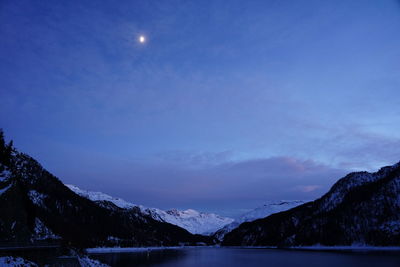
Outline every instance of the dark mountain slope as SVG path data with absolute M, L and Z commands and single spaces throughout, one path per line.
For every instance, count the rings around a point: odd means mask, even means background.
M 359 245 L 400 246 L 400 163 L 392 166 L 383 168 L 375 173 L 362 172 L 352 173 L 341 179 L 333 186 L 329 192 L 319 199 L 305 204 L 290 210 L 272 215 L 249 223 L 245 223 L 227 235 L 223 241 L 223 245 L 305 246 L 318 244 L 330 246 L 337 245 Z
M 80 246 L 120 245 L 125 246 L 165 246 L 178 245 L 183 243 L 192 244 L 199 242 L 208 242 L 209 238 L 193 235 L 179 227 L 170 224 L 157 221 L 135 209 L 128 210 L 119 208 L 111 203 L 105 203 L 107 207 L 102 207 L 93 202 L 74 193 L 55 177 L 43 168 L 37 161 L 25 154 L 19 152 L 12 148 L 12 144 L 6 145 L 1 132 L 0 142 L 0 242 L 18 242 L 23 243 L 36 242 L 40 240 L 57 240 L 62 243 Z

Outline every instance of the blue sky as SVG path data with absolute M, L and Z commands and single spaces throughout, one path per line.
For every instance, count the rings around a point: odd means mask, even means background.
M 194 208 L 226 214 L 234 214 L 274 199 L 314 199 L 326 191 L 331 184 L 350 170 L 373 170 L 400 160 L 400 33 L 400 2 L 392 0 L 374 1 L 269 1 L 1 1 L 0 6 L 0 75 L 2 84 L 0 90 L 0 125 L 20 150 L 29 153 L 63 181 L 88 189 L 104 191 L 136 203 L 163 208 Z M 145 44 L 138 43 L 137 38 L 142 34 L 148 38 Z

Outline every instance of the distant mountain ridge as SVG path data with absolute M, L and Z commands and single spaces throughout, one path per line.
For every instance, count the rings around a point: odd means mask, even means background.
M 350 173 L 333 185 L 329 192 L 317 200 L 309 202 L 284 212 L 273 214 L 265 218 L 243 224 L 226 235 L 223 241 L 223 245 L 268 246 L 311 246 L 315 245 L 336 246 L 366 245 L 379 246 L 400 246 L 400 162 L 392 166 L 383 167 L 375 173 L 363 172 Z
M 144 206 L 131 203 L 119 198 L 113 197 L 101 192 L 96 192 L 83 190 L 74 185 L 66 184 L 67 187 L 79 195 L 91 200 L 103 206 L 104 206 L 104 201 L 110 202 L 123 209 L 128 209 L 137 208 L 144 214 L 149 216 L 158 221 L 170 223 L 183 228 L 193 234 L 200 234 L 209 235 L 228 224 L 232 223 L 234 219 L 217 215 L 218 214 L 199 212 L 192 209 L 181 211 L 177 209 L 165 211 L 160 209 L 144 207 Z
M 218 240 L 222 241 L 225 235 L 233 230 L 243 223 L 253 221 L 257 219 L 263 218 L 275 213 L 287 210 L 305 203 L 304 201 L 298 200 L 284 200 L 280 201 L 272 201 L 268 202 L 262 206 L 247 212 L 240 216 L 231 223 L 227 225 L 215 232 L 213 236 L 217 238 Z

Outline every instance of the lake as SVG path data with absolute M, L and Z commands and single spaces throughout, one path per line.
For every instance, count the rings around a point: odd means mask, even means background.
M 400 251 L 312 251 L 290 250 L 267 249 L 253 248 L 222 248 L 205 247 L 201 248 L 186 248 L 178 249 L 156 250 L 137 252 L 130 252 L 94 253 L 90 256 L 112 266 L 152 266 L 175 267 L 187 266 L 200 267 L 218 267 L 222 266 L 237 267 L 241 266 L 250 267 L 257 266 L 280 267 L 315 267 L 319 266 L 330 267 L 341 267 L 345 266 L 358 267 L 396 267 L 400 266 Z

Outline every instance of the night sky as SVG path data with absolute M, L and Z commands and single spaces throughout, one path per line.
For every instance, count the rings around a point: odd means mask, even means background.
M 138 204 L 166 209 L 173 208 L 191 208 L 233 216 L 271 200 L 292 199 L 312 200 L 322 195 L 339 178 L 348 172 L 356 170 L 371 170 L 400 161 L 400 2 L 393 0 L 281 1 L 275 0 L 247 1 L 21 1 L 1 0 L 0 8 L 0 126 L 18 149 L 31 155 L 65 183 L 71 183 L 85 189 L 105 192 Z M 138 42 L 141 35 L 146 38 L 145 43 Z

